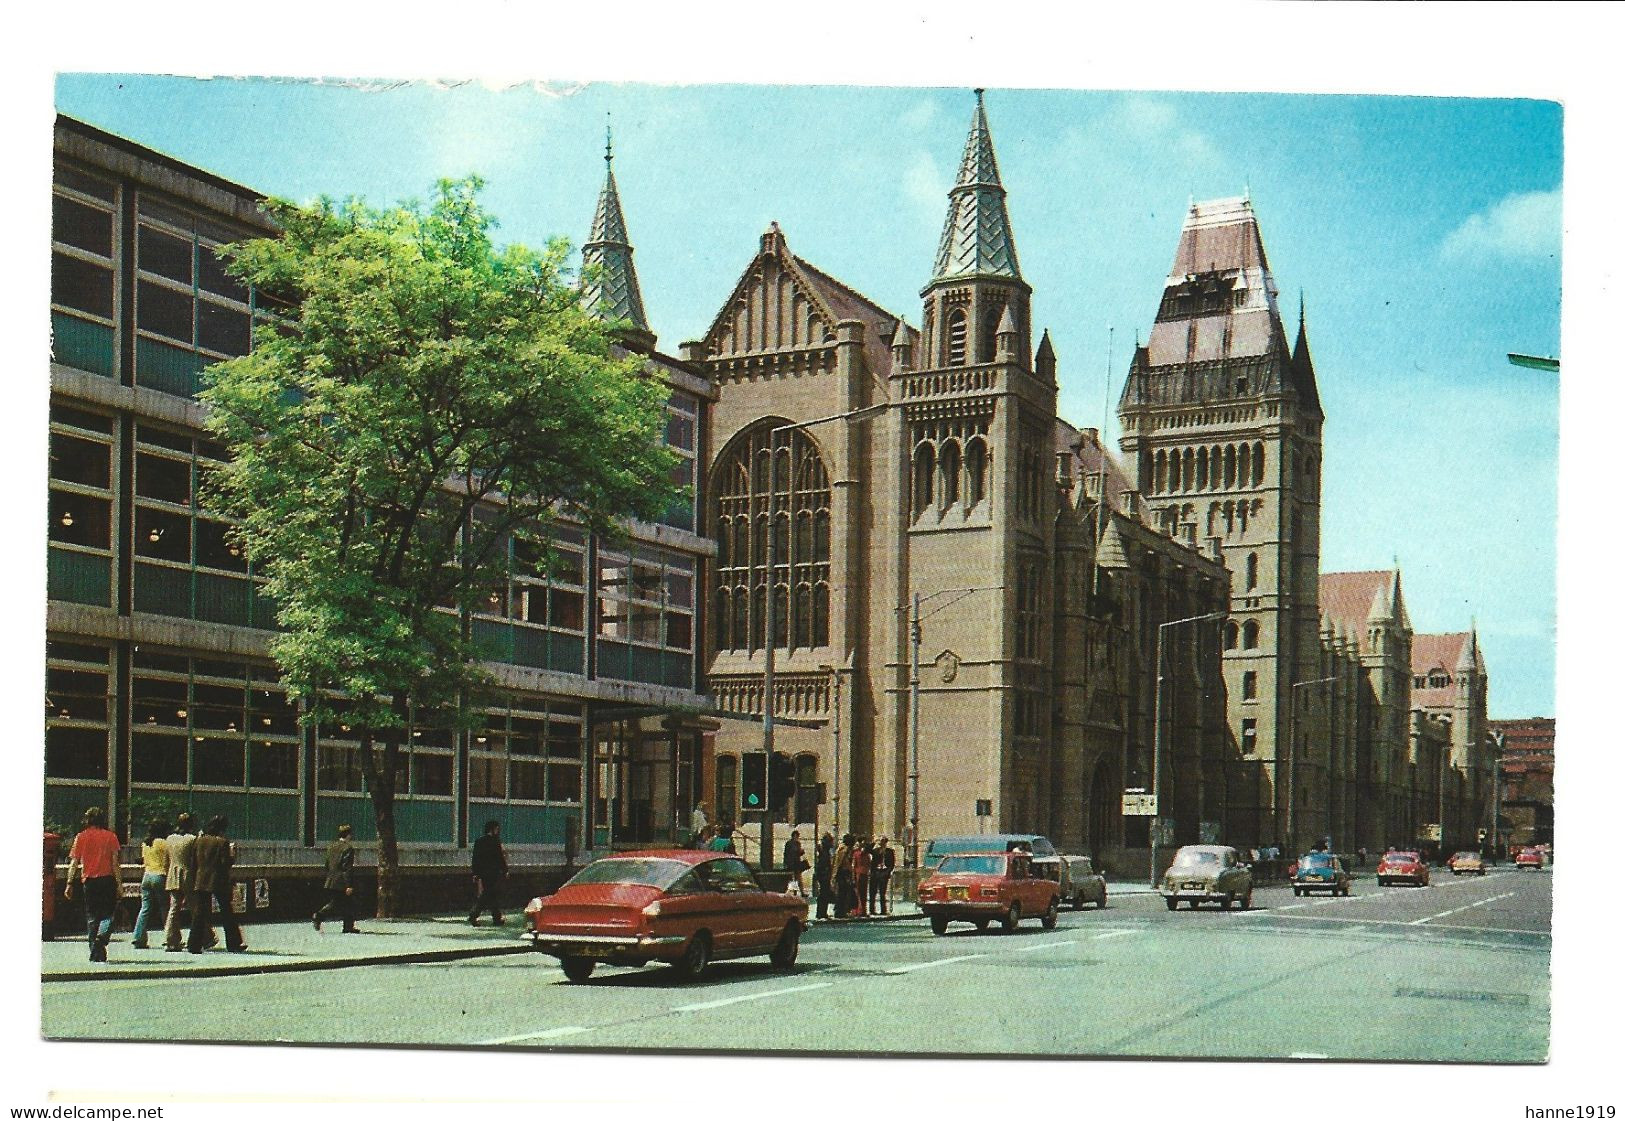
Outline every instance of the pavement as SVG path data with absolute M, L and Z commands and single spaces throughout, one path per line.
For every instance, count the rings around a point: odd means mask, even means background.
M 378 964 L 428 963 L 531 952 L 522 916 L 515 912 L 501 928 L 483 918 L 480 926 L 470 926 L 462 915 L 358 920 L 360 934 L 342 934 L 338 923 L 329 921 L 319 933 L 306 921 L 252 922 L 243 924 L 246 950 L 231 953 L 222 946 L 197 954 L 164 951 L 160 931 L 147 950 L 134 948 L 128 931 L 116 932 L 110 944 L 107 963 L 90 963 L 85 939 L 64 934 L 41 944 L 41 974 L 43 982 L 210 977 L 336 969 Z M 812 925 L 850 925 L 918 919 L 921 915 L 913 900 L 894 900 L 890 914 L 817 921 L 809 907 Z M 1108 882 L 1108 896 L 1152 893 L 1146 883 Z

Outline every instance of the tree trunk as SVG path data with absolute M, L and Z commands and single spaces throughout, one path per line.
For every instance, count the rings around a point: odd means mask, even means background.
M 381 761 L 377 755 L 378 742 L 372 730 L 367 732 L 363 741 L 363 767 L 368 783 L 378 842 L 377 887 L 377 918 L 399 918 L 399 851 L 395 825 L 394 804 L 396 765 L 401 728 L 386 729 Z

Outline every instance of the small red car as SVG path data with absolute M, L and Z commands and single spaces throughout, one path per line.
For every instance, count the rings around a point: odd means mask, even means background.
M 526 933 L 537 949 L 557 957 L 568 980 L 586 981 L 598 963 L 639 966 L 658 960 L 673 965 L 684 978 L 697 979 L 712 960 L 767 955 L 777 969 L 793 968 L 806 924 L 806 901 L 800 897 L 765 891 L 744 861 L 729 853 L 688 850 L 652 850 L 607 857 L 589 864 L 551 896 L 534 899 L 524 908 L 532 929 Z
M 1014 931 L 1025 916 L 1039 916 L 1045 929 L 1053 929 L 1057 924 L 1060 884 L 1035 872 L 1031 853 L 1017 851 L 997 853 L 962 853 L 947 856 L 919 886 L 917 899 L 921 911 L 929 917 L 934 934 L 944 935 L 950 920 L 972 921 L 980 932 L 996 917 L 1006 932 Z
M 1515 857 L 1515 866 L 1519 869 L 1528 868 L 1532 870 L 1541 870 L 1545 863 L 1544 856 L 1540 849 L 1533 847 L 1527 847 L 1520 850 Z
M 1421 886 L 1428 886 L 1430 882 L 1430 868 L 1417 851 L 1391 851 L 1384 854 L 1377 868 L 1376 875 L 1379 886 L 1386 886 L 1399 881 Z

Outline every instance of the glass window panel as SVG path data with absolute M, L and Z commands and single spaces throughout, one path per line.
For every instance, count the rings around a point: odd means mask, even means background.
M 542 585 L 520 584 L 515 586 L 513 593 L 513 617 L 522 621 L 543 626 L 546 622 L 547 589 Z
M 138 328 L 191 345 L 193 338 L 193 298 L 189 295 L 143 280 L 138 287 L 137 324 Z
M 687 650 L 692 647 L 692 620 L 690 616 L 674 613 L 667 616 L 666 625 L 666 646 L 676 649 Z
M 192 497 L 192 475 L 190 462 L 137 451 L 136 460 L 136 491 L 139 495 L 179 505 L 190 505 Z
M 219 739 L 203 737 L 194 739 L 192 780 L 195 785 L 224 786 L 243 786 L 245 775 L 245 745 L 241 739 Z
M 86 430 L 108 434 L 112 433 L 112 418 L 104 415 L 92 413 L 62 405 L 53 404 L 50 409 L 50 419 L 52 423 L 66 425 Z
M 547 768 L 548 800 L 559 802 L 579 802 L 581 798 L 581 768 L 576 765 L 549 764 Z
M 107 673 L 90 670 L 73 670 L 51 667 L 47 669 L 46 692 L 46 713 L 49 718 L 107 721 Z
M 542 763 L 538 760 L 513 760 L 510 764 L 509 777 L 510 781 L 509 794 L 512 799 L 541 801 L 544 797 L 544 775 Z
M 578 729 L 572 733 L 558 725 L 554 725 L 547 743 L 547 752 L 550 757 L 560 758 L 581 759 L 583 752 L 583 743 Z
M 51 727 L 46 730 L 46 775 L 54 778 L 106 780 L 108 772 L 108 737 L 105 729 L 81 727 Z
M 631 636 L 633 641 L 648 644 L 658 644 L 660 640 L 660 622 L 661 614 L 659 608 L 639 605 L 632 607 L 631 626 Z
M 138 442 L 166 448 L 183 453 L 190 458 L 193 450 L 193 442 L 190 436 L 140 423 L 136 430 Z
M 113 314 L 113 271 L 109 268 L 58 252 L 52 254 L 51 289 L 52 304 L 84 311 L 105 318 L 111 318 Z
M 421 754 L 414 753 L 411 760 L 412 776 L 412 793 L 422 795 L 450 795 L 452 791 L 453 758 L 449 755 Z
M 246 355 L 249 351 L 250 333 L 250 318 L 248 312 L 229 307 L 203 299 L 198 306 L 198 318 L 199 346 L 232 356 Z
M 56 164 L 53 168 L 53 178 L 58 184 L 111 202 L 116 198 L 116 189 L 113 184 L 86 174 L 72 167 Z
M 668 412 L 665 436 L 666 444 L 674 448 L 692 451 L 695 446 L 695 423 L 690 417 Z
M 500 799 L 506 797 L 506 762 L 502 758 L 479 756 L 470 756 L 468 767 L 469 795 L 474 798 L 493 798 Z
M 248 289 L 226 271 L 224 259 L 211 247 L 201 245 L 199 253 L 199 286 L 205 290 L 246 304 L 249 299 Z
M 193 683 L 193 701 L 200 706 L 205 704 L 242 711 L 244 702 L 244 691 L 241 685 L 237 686 L 210 684 L 199 681 Z
M 185 656 L 165 653 L 138 647 L 134 651 L 134 665 L 139 669 L 150 669 L 183 674 L 189 673 L 190 661 Z M 182 700 L 184 698 L 185 682 L 180 682 Z
M 295 735 L 298 731 L 298 711 L 296 706 L 289 702 L 287 695 L 279 691 L 256 689 L 249 693 L 250 713 L 250 726 L 254 734 L 271 735 Z
M 50 477 L 57 480 L 104 488 L 110 487 L 110 448 L 107 444 L 52 431 L 49 444 L 50 460 Z
M 189 564 L 191 558 L 190 519 L 184 515 L 138 506 L 135 513 L 136 524 L 134 542 L 136 551 L 140 556 Z
M 363 789 L 359 749 L 340 744 L 320 744 L 318 758 L 318 789 L 356 792 Z
M 49 540 L 106 549 L 111 547 L 111 504 L 109 499 L 97 498 L 52 489 L 49 498 Z
M 112 215 L 109 211 L 58 195 L 53 197 L 52 231 L 53 239 L 110 258 L 112 254 Z
M 692 590 L 693 586 L 692 576 L 683 573 L 668 571 L 666 577 L 667 601 L 669 605 L 680 607 L 691 607 L 693 600 Z
M 143 225 L 138 232 L 138 265 L 142 270 L 160 275 L 190 286 L 193 280 L 193 242 L 188 238 L 183 238 Z
M 179 735 L 161 735 L 137 731 L 132 734 L 131 779 L 138 782 L 180 785 L 187 782 L 186 737 Z
M 178 701 L 168 701 L 156 699 L 140 699 L 140 687 L 143 682 L 137 681 L 138 696 L 132 703 L 132 724 L 145 727 L 169 727 L 186 728 L 189 711 L 184 696 Z
M 270 741 L 254 741 L 249 747 L 249 786 L 285 789 L 298 789 L 298 744 Z
M 229 536 L 230 526 L 225 523 L 200 518 L 196 520 L 197 544 L 197 565 L 238 572 L 247 572 L 247 563 L 240 546 Z
M 557 628 L 579 632 L 584 629 L 584 594 L 579 592 L 556 589 L 550 591 L 551 611 L 551 625 Z
M 47 658 L 51 660 L 60 660 L 104 664 L 108 662 L 110 654 L 109 648 L 92 645 L 51 640 L 47 642 Z

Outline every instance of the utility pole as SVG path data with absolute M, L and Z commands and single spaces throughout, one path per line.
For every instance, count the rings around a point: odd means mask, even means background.
M 1295 832 L 1296 825 L 1295 808 L 1296 793 L 1295 788 L 1295 762 L 1297 754 L 1296 738 L 1296 690 L 1303 687 L 1317 685 L 1335 681 L 1334 675 L 1320 678 L 1291 684 L 1289 691 L 1288 731 L 1287 740 L 1287 762 L 1285 798 L 1286 802 L 1286 836 L 1283 840 L 1293 856 L 1299 855 Z
M 1155 812 L 1152 818 L 1149 851 L 1149 883 L 1152 889 L 1156 889 L 1158 874 L 1158 852 L 1163 815 L 1160 797 L 1160 777 L 1162 768 L 1163 740 L 1162 698 L 1165 673 L 1164 638 L 1167 629 L 1184 624 L 1223 618 L 1228 612 L 1212 612 L 1165 622 L 1158 625 L 1156 649 L 1156 671 L 1153 704 L 1153 752 L 1151 790 Z

